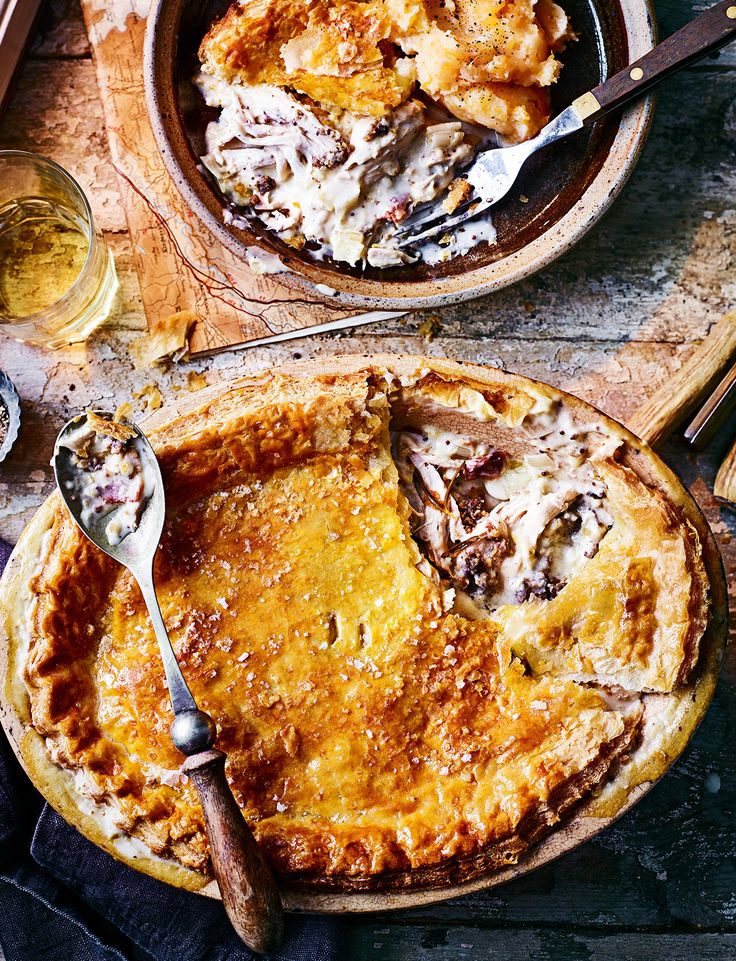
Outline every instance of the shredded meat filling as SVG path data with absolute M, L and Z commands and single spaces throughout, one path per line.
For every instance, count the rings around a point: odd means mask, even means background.
M 515 459 L 506 451 L 429 428 L 425 433 L 406 429 L 395 436 L 395 455 L 403 490 L 414 511 L 413 533 L 437 574 L 484 611 L 506 604 L 521 604 L 533 599 L 551 601 L 564 587 L 575 568 L 597 554 L 599 542 L 612 524 L 605 508 L 605 492 L 587 463 L 580 463 L 578 442 L 574 452 L 566 450 L 563 431 L 549 449 L 540 437 L 540 453 L 529 458 Z

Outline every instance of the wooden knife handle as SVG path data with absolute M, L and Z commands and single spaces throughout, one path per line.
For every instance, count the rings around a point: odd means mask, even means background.
M 724 46 L 736 37 L 736 0 L 721 0 L 665 40 L 644 56 L 575 101 L 575 106 L 587 125 L 632 98 L 641 94 L 664 78 Z
M 677 373 L 666 381 L 645 404 L 637 410 L 627 424 L 632 431 L 652 446 L 656 445 L 681 424 L 715 388 L 731 358 L 736 354 L 736 310 L 724 316 L 711 330 L 707 337 L 697 346 Z
M 277 949 L 283 939 L 283 912 L 280 898 L 272 872 L 266 863 L 233 795 L 225 775 L 225 754 L 218 750 L 208 750 L 191 756 L 182 764 L 182 770 L 196 785 L 205 820 L 213 868 L 225 909 L 236 932 L 246 945 L 257 953 L 271 953 Z

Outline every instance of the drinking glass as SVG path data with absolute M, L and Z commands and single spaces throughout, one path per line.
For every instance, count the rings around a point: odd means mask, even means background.
M 15 338 L 54 348 L 85 340 L 110 314 L 118 286 L 113 258 L 101 235 L 96 229 L 88 201 L 78 184 L 63 168 L 51 160 L 25 151 L 0 150 L 0 321 Z

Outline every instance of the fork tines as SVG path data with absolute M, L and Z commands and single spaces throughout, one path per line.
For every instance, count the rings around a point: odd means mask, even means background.
M 393 237 L 399 241 L 398 245 L 399 249 L 411 246 L 440 234 L 476 217 L 483 213 L 493 205 L 485 203 L 479 198 L 475 197 L 461 204 L 450 214 L 435 207 L 429 212 L 417 219 L 413 219 L 401 227 Z

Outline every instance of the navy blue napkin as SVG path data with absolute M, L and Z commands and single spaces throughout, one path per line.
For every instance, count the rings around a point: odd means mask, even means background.
M 0 942 L 7 961 L 253 961 L 257 957 L 243 945 L 232 930 L 220 902 L 165 885 L 115 861 L 72 828 L 42 800 L 18 764 L 4 735 L 0 730 Z M 338 961 L 346 955 L 340 949 L 340 925 L 336 920 L 317 916 L 287 916 L 286 941 L 273 961 Z M 11 548 L 0 540 L 0 571 L 7 561 Z

